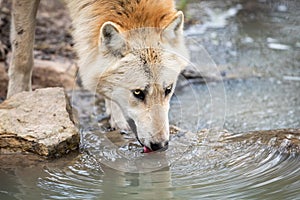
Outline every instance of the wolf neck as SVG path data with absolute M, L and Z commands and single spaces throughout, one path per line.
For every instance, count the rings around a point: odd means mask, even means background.
M 104 22 L 110 21 L 119 25 L 122 31 L 126 31 L 139 28 L 148 27 L 164 28 L 174 17 L 176 12 L 173 0 L 96 0 L 66 0 L 73 23 L 74 30 L 73 34 L 75 41 L 75 45 L 79 58 L 79 66 L 86 65 L 88 60 L 98 55 L 98 45 L 100 29 Z

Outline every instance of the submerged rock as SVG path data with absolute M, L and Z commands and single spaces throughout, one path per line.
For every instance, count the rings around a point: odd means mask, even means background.
M 24 92 L 17 94 L 6 100 L 0 105 L 0 154 L 23 153 L 32 153 L 47 157 L 58 157 L 78 148 L 80 140 L 79 132 L 75 124 L 75 119 L 68 100 L 63 89 L 61 88 L 47 88 L 43 89 L 38 89 L 32 92 Z
M 270 148 L 277 149 L 279 152 L 284 153 L 295 153 L 299 154 L 300 152 L 300 129 L 298 128 L 293 129 L 291 128 L 287 128 L 289 129 L 267 130 L 263 130 L 255 131 L 247 133 L 236 134 L 228 137 L 224 140 L 225 142 L 230 143 L 234 142 L 237 143 L 246 143 L 249 145 L 260 144 Z

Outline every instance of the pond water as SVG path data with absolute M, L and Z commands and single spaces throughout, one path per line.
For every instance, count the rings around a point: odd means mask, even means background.
M 187 80 L 182 75 L 171 104 L 170 123 L 181 128 L 171 135 L 170 147 L 167 151 L 147 154 L 141 154 L 142 149 L 132 135 L 114 131 L 107 133 L 107 125 L 103 111 L 103 101 L 86 91 L 70 91 L 74 107 L 78 109 L 81 127 L 81 145 L 80 152 L 55 161 L 27 163 L 23 165 L 13 166 L 2 163 L 0 169 L 0 199 L 167 199 L 300 199 L 300 155 L 300 132 L 294 129 L 300 129 L 300 18 L 299 11 L 300 1 L 254 1 L 228 0 L 226 1 L 191 1 L 187 6 L 188 14 L 197 24 L 188 26 L 185 33 L 194 65 L 190 68 L 201 74 L 202 78 L 196 77 Z M 273 129 L 287 129 L 279 132 L 265 131 Z M 247 134 L 251 131 L 260 131 Z

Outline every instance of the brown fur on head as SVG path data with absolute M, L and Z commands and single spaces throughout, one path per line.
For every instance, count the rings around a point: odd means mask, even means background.
M 94 59 L 97 55 L 98 51 L 97 49 L 98 45 L 99 31 L 105 22 L 111 22 L 118 26 L 118 29 L 122 32 L 147 27 L 162 29 L 166 27 L 174 18 L 176 12 L 174 0 L 100 0 L 66 0 L 73 22 L 74 29 L 73 34 L 75 41 L 75 47 L 79 56 L 79 67 L 84 68 L 90 64 L 90 60 Z

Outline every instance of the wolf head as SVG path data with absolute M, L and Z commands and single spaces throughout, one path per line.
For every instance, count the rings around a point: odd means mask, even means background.
M 187 64 L 188 53 L 184 45 L 183 34 L 183 13 L 179 11 L 170 22 L 168 25 L 161 29 L 155 28 L 140 28 L 135 30 L 125 31 L 118 25 L 112 22 L 107 22 L 103 24 L 100 31 L 99 46 L 99 53 L 96 64 L 100 70 L 93 76 L 95 80 L 89 80 L 93 84 L 97 81 L 96 91 L 119 105 L 126 120 L 134 133 L 141 144 L 154 151 L 168 146 L 169 136 L 169 122 L 168 117 L 169 103 L 174 90 L 179 73 Z

